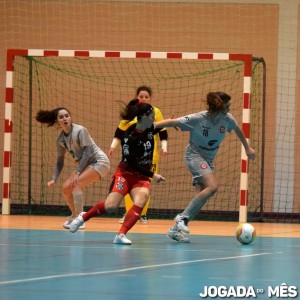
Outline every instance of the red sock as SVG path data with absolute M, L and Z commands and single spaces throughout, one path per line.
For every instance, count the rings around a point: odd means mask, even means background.
M 140 218 L 141 214 L 143 209 L 140 207 L 134 204 L 131 208 L 126 214 L 123 225 L 122 226 L 118 234 L 126 234 L 135 224 Z
M 89 219 L 105 213 L 106 213 L 105 208 L 105 203 L 103 200 L 102 202 L 98 202 L 95 206 L 88 210 L 82 217 L 84 221 L 88 221 Z

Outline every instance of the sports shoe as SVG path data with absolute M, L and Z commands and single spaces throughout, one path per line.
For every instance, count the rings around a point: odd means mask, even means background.
M 132 244 L 131 240 L 128 239 L 125 234 L 118 234 L 120 235 L 116 235 L 114 239 L 114 244 L 119 244 L 130 245 Z
M 119 223 L 122 224 L 123 224 L 126 216 L 126 213 L 124 213 L 123 217 L 119 219 Z
M 142 215 L 140 218 L 140 223 L 143 224 L 147 224 L 148 222 L 148 217 L 146 215 Z
M 63 227 L 66 229 L 70 229 L 70 226 L 73 221 L 74 219 L 76 219 L 71 216 L 69 216 L 67 220 L 64 222 Z M 85 228 L 85 224 L 82 224 L 79 229 L 83 229 Z
M 175 220 L 179 229 L 185 233 L 190 233 L 190 230 L 188 226 L 187 225 L 189 221 L 187 217 L 187 216 L 179 214 L 175 217 L 174 221 Z
M 190 241 L 190 239 L 189 238 L 184 236 L 180 231 L 177 231 L 173 230 L 170 228 L 167 234 L 168 237 L 180 243 L 189 243 Z
M 69 230 L 71 231 L 69 232 L 75 233 L 78 229 L 85 228 L 85 226 L 84 221 L 82 217 L 85 212 L 81 212 L 78 217 L 74 219 L 70 225 Z

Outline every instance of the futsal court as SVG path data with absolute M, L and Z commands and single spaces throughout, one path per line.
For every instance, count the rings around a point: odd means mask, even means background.
M 137 224 L 128 235 L 134 244 L 129 246 L 113 244 L 113 239 L 119 227 L 118 219 L 98 218 L 88 221 L 86 229 L 73 234 L 61 228 L 64 218 L 60 217 L 16 216 L 1 215 L 0 220 L 0 258 L 1 262 L 0 277 L 0 300 L 23 299 L 39 300 L 80 299 L 152 299 L 162 300 L 169 299 L 201 299 L 200 293 L 205 293 L 207 289 L 210 294 L 205 299 L 221 299 L 226 298 L 223 293 L 236 293 L 232 290 L 248 295 L 247 299 L 255 299 L 251 296 L 254 292 L 257 299 L 277 299 L 284 295 L 299 295 L 300 235 L 300 224 L 254 223 L 258 236 L 251 245 L 240 245 L 233 235 L 238 222 L 219 222 L 195 221 L 190 223 L 190 244 L 178 243 L 168 238 L 165 233 L 174 221 L 170 220 L 151 220 L 147 225 Z

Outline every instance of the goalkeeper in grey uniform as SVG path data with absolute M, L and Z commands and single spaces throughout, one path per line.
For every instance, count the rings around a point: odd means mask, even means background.
M 182 213 L 178 214 L 175 218 L 175 224 L 169 229 L 168 234 L 169 237 L 179 242 L 189 242 L 189 238 L 182 234 L 191 232 L 187 224 L 190 220 L 194 219 L 200 210 L 205 204 L 218 190 L 218 184 L 214 172 L 214 159 L 223 140 L 228 132 L 234 131 L 244 147 L 247 156 L 251 160 L 255 158 L 255 152 L 250 146 L 234 117 L 229 112 L 231 101 L 231 97 L 223 92 L 211 92 L 207 94 L 207 110 L 195 113 L 174 119 L 168 119 L 155 123 L 156 128 L 173 127 L 178 127 L 183 131 L 189 131 L 190 135 L 189 142 L 186 148 L 185 159 L 185 163 L 192 176 L 192 183 L 195 187 L 196 194 Z

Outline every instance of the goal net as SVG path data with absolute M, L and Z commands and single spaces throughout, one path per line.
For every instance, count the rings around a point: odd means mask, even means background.
M 67 107 L 72 113 L 73 122 L 85 126 L 97 144 L 107 153 L 119 120 L 120 105 L 121 101 L 126 103 L 134 97 L 136 88 L 141 85 L 149 85 L 153 91 L 152 104 L 160 108 L 166 119 L 173 114 L 177 117 L 206 109 L 206 94 L 211 91 L 223 91 L 232 96 L 231 112 L 243 128 L 257 154 L 257 159 L 249 164 L 235 134 L 228 134 L 219 150 L 215 163 L 215 173 L 219 183 L 219 191 L 205 206 L 198 216 L 202 218 L 237 219 L 241 207 L 245 206 L 248 217 L 257 217 L 261 213 L 262 163 L 261 159 L 263 130 L 262 63 L 248 55 L 189 53 L 81 51 L 29 50 L 8 50 L 8 58 L 5 127 L 3 203 L 6 213 L 59 214 L 66 212 L 66 205 L 61 194 L 62 181 L 75 169 L 75 164 L 70 155 L 66 154 L 65 166 L 55 187 L 51 189 L 47 188 L 47 182 L 51 179 L 56 161 L 56 139 L 59 133 L 59 128 L 43 126 L 35 121 L 36 112 L 40 109 L 51 109 L 61 106 Z M 191 176 L 184 164 L 184 152 L 189 137 L 187 133 L 169 128 L 168 155 L 160 158 L 159 171 L 167 180 L 163 185 L 152 184 L 152 194 L 149 212 L 150 217 L 166 218 L 171 217 L 186 206 L 194 195 L 194 189 L 191 183 Z M 112 176 L 122 154 L 119 147 L 111 161 L 111 171 L 109 175 L 84 190 L 86 209 L 106 197 Z

